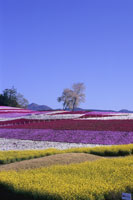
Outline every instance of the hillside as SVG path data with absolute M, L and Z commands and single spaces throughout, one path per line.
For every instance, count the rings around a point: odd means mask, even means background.
M 27 108 L 30 110 L 35 110 L 40 111 L 47 110 L 51 110 L 53 109 L 45 105 L 39 105 L 35 103 L 30 103 L 32 104 L 29 104 Z

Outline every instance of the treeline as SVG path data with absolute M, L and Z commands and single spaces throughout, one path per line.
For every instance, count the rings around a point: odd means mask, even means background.
M 15 107 L 26 108 L 28 105 L 28 100 L 24 98 L 24 96 L 22 94 L 18 93 L 16 89 L 13 87 L 11 89 L 7 89 L 3 90 L 2 94 L 0 94 L 0 106 L 8 106 Z

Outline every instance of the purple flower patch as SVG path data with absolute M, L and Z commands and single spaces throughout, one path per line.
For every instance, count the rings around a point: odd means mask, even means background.
M 129 132 L 109 131 L 98 131 L 78 130 L 62 130 L 44 129 L 0 129 L 0 138 L 3 138 L 12 139 L 10 138 L 17 139 L 27 140 L 42 141 L 63 142 L 74 143 L 95 144 L 111 145 L 128 144 L 133 143 L 133 132 Z

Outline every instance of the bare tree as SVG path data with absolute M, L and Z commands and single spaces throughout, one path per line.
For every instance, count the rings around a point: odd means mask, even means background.
M 17 102 L 19 106 L 19 107 L 23 108 L 27 108 L 27 107 L 29 103 L 27 99 L 25 99 L 23 95 L 19 93 L 17 95 Z
M 61 96 L 57 98 L 58 102 L 61 102 L 62 100 L 63 104 L 63 109 L 66 110 L 64 109 L 69 109 L 74 110 L 80 103 L 85 101 L 85 95 L 84 93 L 85 87 L 83 83 L 75 83 L 77 84 L 73 84 L 72 89 L 68 89 L 68 88 L 63 90 L 62 96 Z
M 65 89 L 64 90 L 62 94 L 62 96 L 57 98 L 57 101 L 60 102 L 62 101 L 63 103 L 63 109 L 65 110 L 70 107 L 70 104 L 73 91 L 67 88 Z
M 73 101 L 73 108 L 71 109 L 75 110 L 73 109 L 78 106 L 81 102 L 85 102 L 85 96 L 84 92 L 85 88 L 84 83 L 76 83 L 75 85 L 74 83 L 72 87 L 73 91 L 73 99 L 72 97 Z

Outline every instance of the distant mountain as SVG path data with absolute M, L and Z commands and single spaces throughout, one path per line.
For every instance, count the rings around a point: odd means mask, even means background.
M 53 110 L 53 109 L 45 105 L 39 105 L 35 103 L 30 103 L 32 104 L 29 104 L 27 108 L 30 110 L 42 111 L 47 110 Z
M 123 109 L 119 111 L 109 110 L 104 110 L 92 109 L 88 110 L 87 108 L 88 111 L 92 111 L 105 112 L 115 112 L 128 113 L 133 113 L 133 111 L 130 111 L 126 109 Z
M 116 112 L 118 111 L 111 110 L 107 110 L 93 109 L 86 109 L 78 108 L 73 109 L 76 111 L 91 111 L 104 112 Z
M 92 109 L 85 109 L 79 108 L 75 108 L 75 111 L 82 111 L 86 110 L 87 111 L 91 111 L 104 112 L 115 112 L 128 113 L 133 113 L 133 111 L 130 111 L 126 109 L 121 109 L 120 111 L 108 110 Z
M 74 111 L 85 111 L 87 109 L 78 108 L 74 108 Z M 67 108 L 66 110 L 69 111 L 71 110 Z
M 75 108 L 75 111 L 91 111 L 104 112 L 115 112 L 128 113 L 133 113 L 133 111 L 130 111 L 126 109 L 121 109 L 120 111 L 108 110 L 92 109 L 85 109 L 79 108 Z
M 118 111 L 110 110 L 102 110 L 94 109 L 90 109 L 90 111 L 94 111 L 105 112 L 115 112 L 128 113 L 133 113 L 133 111 L 130 111 L 126 109 L 122 109 Z
M 130 111 L 126 109 L 123 109 L 118 112 L 125 113 L 133 113 L 133 111 Z
M 133 113 L 133 111 L 130 111 L 126 109 L 121 109 L 120 111 L 108 110 L 93 109 L 84 109 L 77 107 L 79 108 L 75 108 L 74 111 L 90 111 L 105 112 L 114 112 L 129 113 Z M 35 103 L 30 103 L 32 104 L 29 104 L 27 108 L 30 110 L 35 110 L 42 111 L 49 110 L 53 110 L 53 109 L 47 106 L 45 105 L 39 105 Z M 55 110 L 63 110 L 61 109 L 54 109 Z M 65 109 L 68 110 L 70 109 Z
M 94 109 L 90 109 L 90 111 L 105 112 L 117 112 L 119 111 L 110 110 L 106 110 Z

